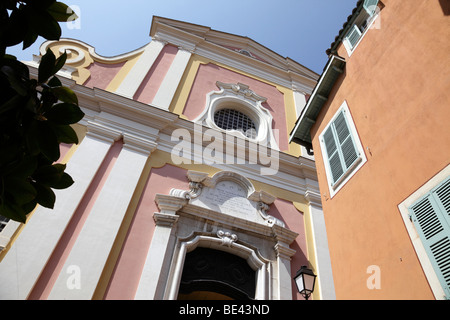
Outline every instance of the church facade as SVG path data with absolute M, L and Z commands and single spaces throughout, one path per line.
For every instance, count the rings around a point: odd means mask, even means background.
M 54 210 L 37 207 L 24 225 L 11 221 L 3 221 L 0 236 L 0 299 L 7 299 L 270 299 L 291 300 L 304 299 L 297 291 L 293 278 L 300 267 L 306 264 L 318 277 L 312 299 L 335 299 L 335 293 L 326 233 L 314 158 L 301 146 L 289 143 L 289 134 L 320 76 L 295 61 L 282 57 L 251 39 L 176 20 L 154 16 L 150 32 L 151 42 L 142 48 L 114 57 L 102 57 L 88 44 L 70 38 L 41 45 L 41 55 L 49 48 L 57 55 L 65 51 L 69 54 L 65 67 L 58 74 L 62 82 L 76 93 L 85 116 L 74 128 L 80 139 L 79 145 L 61 145 L 61 160 L 76 183 L 68 189 L 56 191 L 56 201 Z M 27 63 L 32 74 L 36 75 L 40 56 Z

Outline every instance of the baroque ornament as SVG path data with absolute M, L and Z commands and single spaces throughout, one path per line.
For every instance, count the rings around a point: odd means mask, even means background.
M 229 232 L 225 232 L 221 230 L 220 229 L 217 233 L 217 235 L 222 241 L 222 245 L 230 247 L 233 243 L 237 241 L 238 238 L 236 234 L 233 234 Z

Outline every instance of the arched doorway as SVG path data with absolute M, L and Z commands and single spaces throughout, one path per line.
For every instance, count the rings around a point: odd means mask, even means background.
M 251 268 L 246 260 L 236 255 L 224 251 L 201 247 L 197 247 L 196 249 L 186 254 L 179 290 L 178 299 L 183 300 L 225 300 L 229 299 L 246 300 L 255 298 L 256 280 L 256 272 Z

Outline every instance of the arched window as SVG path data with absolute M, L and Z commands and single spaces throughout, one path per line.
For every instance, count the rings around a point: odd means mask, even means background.
M 255 124 L 252 119 L 245 114 L 237 110 L 228 108 L 219 110 L 214 114 L 214 121 L 216 125 L 222 129 L 227 130 L 235 130 L 239 131 L 243 134 L 248 138 L 255 139 L 257 135 L 257 132 Z

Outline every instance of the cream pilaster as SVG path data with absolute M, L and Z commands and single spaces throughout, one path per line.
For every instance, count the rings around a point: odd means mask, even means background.
M 315 252 L 316 260 L 317 275 L 316 284 L 319 288 L 320 296 L 321 300 L 336 300 L 333 276 L 331 266 L 331 261 L 329 251 L 326 229 L 324 216 L 321 204 L 320 194 L 308 190 L 305 194 L 305 198 L 309 203 L 309 207 Z
M 48 299 L 91 299 L 95 290 L 120 227 L 144 167 L 150 154 L 156 148 L 156 142 L 147 140 L 141 137 L 137 137 L 132 134 L 123 133 L 124 145 L 116 161 L 112 171 L 109 175 L 78 237 L 50 294 Z M 70 271 L 75 267 L 79 272 L 79 285 L 75 288 L 67 284 L 71 277 Z
M 291 261 L 291 257 L 297 252 L 289 247 L 288 243 L 279 240 L 275 247 L 274 247 L 277 257 L 275 265 L 275 274 L 273 295 L 273 299 L 284 300 L 292 300 L 292 284 Z
M 152 102 L 155 106 L 165 110 L 168 110 L 177 89 L 182 77 L 185 70 L 187 66 L 192 53 L 188 50 L 179 47 L 178 51 L 156 94 Z
M 128 98 L 132 99 L 148 72 L 155 62 L 166 43 L 155 39 L 153 39 L 146 47 L 136 63 L 119 86 L 115 93 L 119 94 Z

